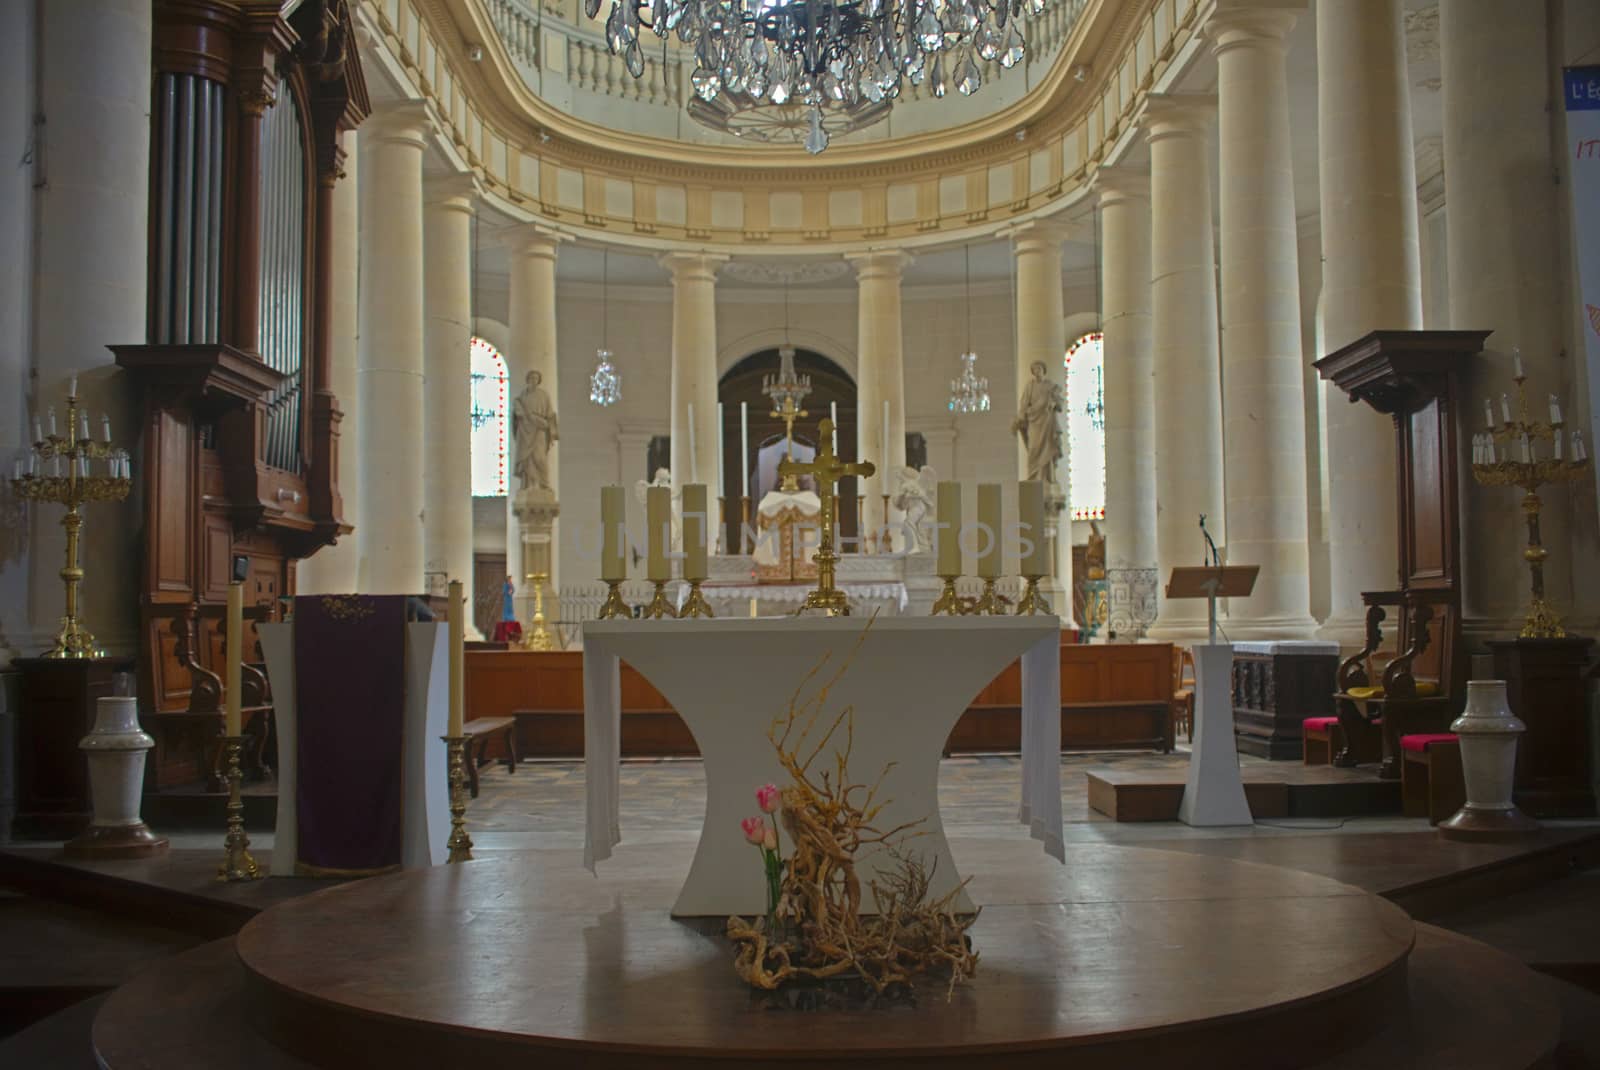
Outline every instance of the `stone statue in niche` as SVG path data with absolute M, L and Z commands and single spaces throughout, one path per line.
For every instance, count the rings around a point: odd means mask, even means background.
M 933 533 L 932 518 L 937 475 L 933 467 L 924 465 L 920 470 L 904 465 L 899 471 L 897 486 L 892 500 L 895 507 L 904 513 L 903 529 L 908 553 L 917 554 L 930 552 L 933 547 Z
M 557 414 L 548 393 L 542 388 L 542 374 L 535 369 L 527 373 L 524 388 L 516 399 L 512 417 L 512 428 L 517 450 L 515 472 L 524 490 L 553 490 L 549 461 L 550 450 L 559 439 Z
M 1064 409 L 1060 385 L 1048 379 L 1046 362 L 1036 360 L 1031 366 L 1032 380 L 1025 386 L 1020 400 L 1018 416 L 1012 425 L 1012 431 L 1020 435 L 1027 452 L 1027 480 L 1036 480 L 1052 485 L 1057 483 L 1056 467 L 1063 454 L 1060 430 L 1056 415 Z

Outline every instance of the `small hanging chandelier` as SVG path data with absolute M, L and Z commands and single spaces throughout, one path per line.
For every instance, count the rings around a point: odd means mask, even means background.
M 597 350 L 597 365 L 590 379 L 590 401 L 601 406 L 609 406 L 621 401 L 621 376 L 611 361 L 613 356 L 608 347 L 608 250 L 603 250 L 602 326 L 602 347 Z
M 990 411 L 991 404 L 987 378 L 978 376 L 975 369 L 977 356 L 972 347 L 970 275 L 970 246 L 965 250 L 967 350 L 960 356 L 961 368 L 957 377 L 951 381 L 951 391 L 948 406 L 950 411 L 959 415 Z

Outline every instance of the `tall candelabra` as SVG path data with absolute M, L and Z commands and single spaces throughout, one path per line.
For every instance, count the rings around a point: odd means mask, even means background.
M 94 658 L 102 655 L 92 636 L 79 619 L 78 593 L 85 573 L 79 562 L 79 538 L 83 521 L 82 506 L 90 501 L 125 500 L 131 487 L 131 470 L 127 452 L 112 445 L 109 416 L 102 416 L 102 442 L 90 439 L 88 413 L 80 411 L 76 377 L 72 379 L 68 389 L 65 434 L 58 433 L 55 408 L 47 409 L 48 434 L 44 422 L 34 419 L 35 441 L 28 453 L 14 463 L 12 485 L 17 495 L 24 500 L 61 504 L 66 508 L 61 523 L 66 535 L 65 565 L 59 573 L 65 586 L 65 611 L 53 647 L 42 656 L 49 658 Z
M 1549 552 L 1542 546 L 1540 527 L 1541 499 L 1536 491 L 1544 484 L 1576 482 L 1589 477 L 1592 467 L 1580 431 L 1571 430 L 1569 455 L 1564 457 L 1564 424 L 1557 396 L 1549 397 L 1549 422 L 1530 418 L 1524 376 L 1519 355 L 1515 356 L 1515 379 L 1517 391 L 1517 417 L 1513 419 L 1510 398 L 1502 394 L 1500 420 L 1497 424 L 1491 402 L 1484 401 L 1487 430 L 1474 434 L 1472 471 L 1477 482 L 1486 486 L 1517 486 L 1524 491 L 1522 506 L 1529 538 L 1522 555 L 1530 570 L 1531 601 L 1520 638 L 1558 638 L 1566 636 L 1560 620 L 1545 599 L 1543 564 Z

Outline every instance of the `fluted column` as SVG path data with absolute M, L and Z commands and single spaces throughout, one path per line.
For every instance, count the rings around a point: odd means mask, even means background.
M 363 566 L 362 591 L 377 594 L 419 594 L 425 590 L 423 526 L 424 402 L 424 259 L 422 162 L 426 114 L 420 101 L 380 106 L 359 129 L 361 182 L 360 405 L 372 418 L 361 420 L 361 463 L 359 471 L 364 524 L 358 532 Z
M 727 257 L 701 253 L 675 253 L 662 256 L 661 263 L 671 272 L 673 288 L 670 395 L 672 479 L 680 487 L 694 481 L 714 485 L 717 468 L 717 434 L 716 409 L 718 386 L 715 287 L 717 270 Z M 693 458 L 691 464 L 689 410 L 693 407 Z
M 343 162 L 343 177 L 335 184 L 333 196 L 331 298 L 330 387 L 340 409 L 338 464 L 343 519 L 355 530 L 298 564 L 296 571 L 296 592 L 303 594 L 347 594 L 359 591 L 359 545 L 362 537 L 360 435 L 361 413 L 358 361 L 359 197 L 360 152 L 349 152 Z M 347 148 L 356 141 L 356 133 L 341 135 Z
M 456 579 L 473 589 L 470 347 L 472 308 L 472 223 L 477 192 L 475 180 L 463 174 L 430 183 L 424 212 L 425 282 L 425 403 L 424 532 L 425 566 L 435 586 Z M 467 616 L 467 631 L 477 633 L 471 614 Z
M 1158 566 L 1163 586 L 1174 565 L 1201 565 L 1205 544 L 1197 523 L 1202 513 L 1215 543 L 1225 545 L 1220 359 L 1208 134 L 1215 98 L 1184 95 L 1151 95 L 1143 117 L 1151 155 L 1152 240 L 1151 249 L 1153 364 L 1161 389 L 1156 395 L 1155 424 Z M 1163 600 L 1149 635 L 1162 638 L 1197 638 L 1205 635 L 1207 608 L 1203 600 Z
M 857 381 L 858 456 L 876 464 L 876 474 L 861 481 L 857 493 L 865 496 L 864 531 L 877 530 L 884 522 L 883 493 L 892 493 L 893 474 L 905 465 L 905 399 L 901 281 L 904 268 L 912 261 L 906 253 L 887 249 L 848 256 L 856 268 L 858 283 L 858 358 Z M 899 519 L 890 505 L 891 546 L 900 547 Z M 886 401 L 889 407 L 888 442 L 883 442 L 883 409 Z
M 1291 156 L 1285 40 L 1296 15 L 1280 8 L 1241 6 L 1215 12 L 1206 26 L 1218 61 L 1221 270 L 1227 542 L 1229 564 L 1261 566 L 1252 596 L 1230 602 L 1228 632 L 1233 639 L 1289 639 L 1310 637 L 1317 625 L 1310 615 L 1310 564 L 1308 538 L 1305 419 L 1296 216 Z
M 33 280 L 29 258 L 15 253 L 0 259 L 0 396 L 9 399 L 0 409 L 0 456 L 13 457 L 33 442 L 29 387 L 29 313 Z M 0 144 L 26 144 L 31 136 L 33 116 L 23 102 L 30 98 L 36 5 L 0 5 L 0 99 L 12 102 L 0 110 Z M 29 620 L 30 561 L 27 552 L 0 552 L 0 671 L 8 667 L 12 658 L 35 655 L 33 632 L 43 630 L 44 621 Z M 25 166 L 0 169 L 0 248 L 18 251 L 28 248 L 33 222 L 32 177 Z M 12 761 L 0 761 L 0 824 L 9 830 L 14 794 Z M 14 731 L 13 710 L 0 708 L 0 739 L 12 740 Z
M 542 385 L 560 412 L 558 371 L 555 267 L 559 246 L 568 236 L 532 223 L 513 228 L 506 236 L 510 257 L 509 282 L 509 350 L 505 355 L 509 376 L 508 393 L 512 403 L 524 388 L 528 372 L 539 371 Z M 520 485 L 514 474 L 508 480 L 507 511 L 507 574 L 515 578 L 517 619 L 527 621 L 532 615 L 532 592 L 526 588 L 520 521 L 514 509 Z M 553 524 L 550 591 L 559 592 L 560 558 L 559 517 Z M 559 501 L 560 481 L 560 444 L 553 444 L 549 451 L 550 481 Z M 519 454 L 513 430 L 508 427 L 507 451 L 511 464 Z M 547 616 L 555 611 L 547 604 Z
M 1155 383 L 1153 370 L 1150 265 L 1150 201 L 1148 176 L 1103 166 L 1095 178 L 1101 210 L 1106 468 L 1106 548 L 1108 569 L 1155 569 L 1157 562 L 1154 427 Z
M 1448 273 L 1451 326 L 1458 329 L 1492 329 L 1485 352 L 1468 363 L 1457 411 L 1458 466 L 1469 472 L 1471 433 L 1483 429 L 1482 399 L 1515 393 L 1510 352 L 1519 346 L 1526 373 L 1532 419 L 1545 414 L 1547 395 L 1560 395 L 1569 414 L 1577 409 L 1570 359 L 1566 357 L 1568 305 L 1558 268 L 1569 261 L 1556 231 L 1565 195 L 1551 180 L 1556 171 L 1549 126 L 1553 85 L 1546 19 L 1518 8 L 1480 0 L 1454 0 L 1441 6 L 1441 30 Z M 1463 626 L 1473 639 L 1517 633 L 1528 596 L 1528 573 L 1521 553 L 1527 535 L 1514 488 L 1482 488 L 1467 474 L 1462 479 Z M 1559 486 L 1542 492 L 1541 533 L 1545 548 L 1544 579 L 1548 600 L 1560 616 L 1594 620 L 1594 605 L 1574 605 L 1571 494 Z
M 1323 341 L 1321 357 L 1376 329 L 1419 329 L 1423 326 L 1415 172 L 1401 0 L 1343 0 L 1316 4 L 1320 201 L 1323 265 Z M 1327 480 L 1330 614 L 1318 636 L 1358 646 L 1363 634 L 1362 591 L 1393 589 L 1399 569 L 1395 438 L 1391 419 L 1331 388 L 1326 407 Z

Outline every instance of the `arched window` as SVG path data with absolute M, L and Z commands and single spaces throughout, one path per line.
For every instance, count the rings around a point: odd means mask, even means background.
M 1103 395 L 1103 333 L 1094 331 L 1082 335 L 1068 347 L 1064 358 L 1070 470 L 1069 506 L 1073 520 L 1103 519 L 1105 515 L 1105 429 Z
M 472 492 L 473 496 L 502 496 L 507 494 L 508 376 L 505 360 L 495 347 L 482 338 L 474 337 L 471 342 L 470 366 L 471 388 L 471 446 Z

